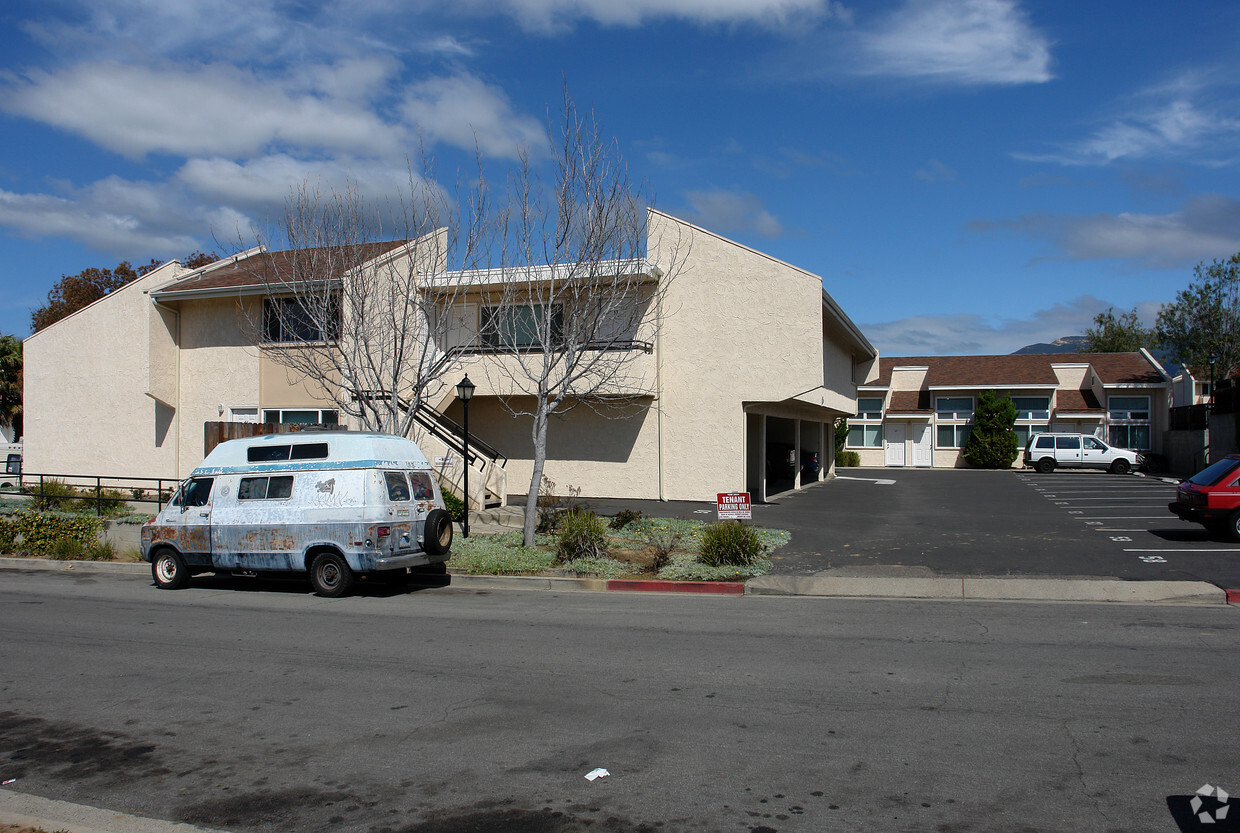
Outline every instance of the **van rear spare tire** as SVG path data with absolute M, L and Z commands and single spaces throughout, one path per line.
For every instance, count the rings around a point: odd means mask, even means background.
M 443 555 L 449 552 L 453 538 L 453 531 L 451 518 L 445 510 L 436 508 L 431 510 L 427 515 L 425 522 L 423 547 L 426 553 L 433 555 Z

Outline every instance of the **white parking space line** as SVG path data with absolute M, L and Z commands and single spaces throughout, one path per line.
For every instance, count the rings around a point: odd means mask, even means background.
M 1156 496 L 1146 496 L 1134 495 L 1130 496 L 1122 495 L 1112 495 L 1108 496 L 1095 497 L 1057 496 L 1048 496 L 1048 499 L 1071 500 L 1076 502 L 1121 499 L 1146 500 L 1156 500 L 1163 499 Z
M 1164 521 L 1167 519 L 1163 514 L 1158 516 L 1102 516 L 1077 518 L 1080 520 L 1095 520 L 1104 521 L 1127 520 L 1155 520 Z
M 1124 552 L 1145 553 L 1187 553 L 1240 552 L 1240 548 L 1175 548 L 1153 549 L 1125 548 Z

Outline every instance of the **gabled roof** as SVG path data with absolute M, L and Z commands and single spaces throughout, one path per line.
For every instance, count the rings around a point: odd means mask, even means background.
M 338 247 L 323 247 L 297 251 L 288 250 L 263 253 L 259 250 L 252 250 L 242 255 L 221 259 L 163 287 L 155 294 L 163 299 L 183 294 L 194 294 L 224 290 L 240 290 L 264 288 L 271 284 L 286 283 L 294 271 L 316 261 L 332 264 L 355 265 L 368 262 L 408 244 L 409 240 L 397 240 Z M 339 279 L 340 275 L 315 276 L 319 279 Z
M 1052 366 L 1064 364 L 1090 364 L 1104 385 L 1138 385 L 1161 384 L 1166 381 L 1158 366 L 1142 352 L 1129 353 L 1053 354 L 904 357 L 880 357 L 878 378 L 866 383 L 865 387 L 890 387 L 893 368 L 914 366 L 928 368 L 923 387 L 1056 386 L 1059 380 Z

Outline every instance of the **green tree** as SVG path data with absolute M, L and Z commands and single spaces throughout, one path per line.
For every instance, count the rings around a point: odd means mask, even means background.
M 1153 330 L 1144 326 L 1137 315 L 1136 309 L 1116 316 L 1114 307 L 1094 316 L 1094 325 L 1085 331 L 1086 345 L 1081 352 L 1092 353 L 1135 352 L 1141 349 L 1155 346 L 1155 336 Z
M 1188 367 L 1199 377 L 1208 370 L 1210 356 L 1216 357 L 1215 372 L 1221 379 L 1240 364 L 1240 253 L 1224 261 L 1216 260 L 1208 266 L 1203 262 L 1194 267 L 1194 281 L 1178 293 L 1174 302 L 1164 305 L 1159 312 L 1155 329 L 1160 345 L 1169 351 L 1171 358 Z
M 23 386 L 22 341 L 13 335 L 0 335 L 0 425 L 13 427 L 15 439 L 22 435 L 22 392 Z
M 974 466 L 984 468 L 1009 468 L 1018 455 L 1018 440 L 1012 428 L 1015 422 L 1017 412 L 1014 403 L 1006 396 L 999 397 L 993 390 L 981 392 L 974 414 L 972 427 L 962 453 L 967 462 Z
M 66 317 L 159 267 L 165 261 L 153 259 L 147 264 L 134 269 L 128 261 L 123 261 L 112 269 L 90 267 L 75 275 L 63 275 L 48 293 L 46 304 L 31 312 L 31 332 L 37 332 Z M 195 252 L 180 261 L 188 269 L 195 269 L 213 262 L 218 259 L 214 254 Z

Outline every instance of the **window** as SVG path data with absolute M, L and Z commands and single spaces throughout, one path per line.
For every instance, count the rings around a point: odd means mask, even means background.
M 1094 437 L 1085 437 L 1083 441 L 1083 446 L 1085 450 L 1100 451 L 1106 451 L 1110 449 L 1100 440 Z
M 1016 434 L 1018 441 L 1018 448 L 1023 449 L 1027 447 L 1030 438 L 1046 432 L 1048 428 L 1048 423 L 1041 423 L 1039 424 L 1018 424 L 1014 425 L 1012 430 Z
M 938 397 L 936 401 L 936 413 L 938 420 L 971 420 L 973 415 L 973 397 Z
M 412 486 L 414 499 L 419 500 L 431 500 L 434 496 L 433 486 L 429 475 L 425 473 L 410 473 L 409 477 Z
M 866 397 L 857 399 L 857 405 L 858 413 L 856 419 L 863 420 L 881 420 L 883 408 L 883 397 Z
M 1063 436 L 1055 438 L 1056 442 L 1056 448 L 1059 450 L 1078 450 L 1081 446 L 1080 438 L 1076 436 Z
M 1123 448 L 1137 450 L 1150 450 L 1151 428 L 1150 398 L 1145 396 L 1109 397 L 1108 402 L 1109 427 L 1108 438 L 1111 444 Z
M 207 505 L 209 501 L 213 478 L 197 478 L 184 481 L 177 493 L 170 502 L 170 505 L 186 507 L 198 507 Z
M 1039 436 L 1036 442 L 1036 448 L 1041 449 L 1054 449 L 1054 438 L 1050 436 Z
M 335 341 L 340 339 L 341 325 L 340 298 L 334 294 L 326 304 L 310 301 L 309 308 L 305 300 L 295 297 L 263 299 L 263 342 L 271 344 Z
M 263 445 L 247 447 L 247 461 L 252 462 L 266 462 L 295 460 L 328 459 L 328 443 L 300 443 L 298 444 Z
M 849 419 L 846 446 L 852 448 L 882 448 L 882 428 L 881 424 L 883 403 L 883 397 L 862 397 L 857 400 L 858 415 Z M 874 424 L 865 424 L 871 420 Z
M 969 435 L 970 427 L 968 423 L 973 417 L 974 401 L 972 397 L 937 397 L 935 406 L 937 426 L 936 427 L 936 447 L 944 449 L 963 449 Z
M 967 440 L 971 426 L 966 424 L 937 425 L 936 442 L 936 447 L 946 449 L 958 449 L 963 448 Z
M 303 425 L 312 424 L 338 425 L 338 411 L 334 409 L 263 409 L 263 423 L 301 424 Z
M 868 425 L 850 425 L 847 437 L 847 446 L 853 448 L 875 448 L 882 447 L 882 425 L 877 423 Z
M 1017 411 L 1016 420 L 1021 421 L 1049 421 L 1049 397 L 1011 397 Z
M 403 472 L 385 471 L 385 478 L 389 500 L 395 502 L 404 502 L 410 500 L 410 492 L 408 482 Z
M 291 496 L 293 476 L 256 477 L 242 478 L 238 488 L 237 500 L 286 499 Z
M 481 310 L 480 333 L 483 344 L 492 348 L 525 349 L 543 347 L 542 332 L 547 323 L 547 304 L 523 304 L 509 307 L 485 307 Z M 563 305 L 551 305 L 550 337 L 554 344 L 562 340 L 563 326 Z

